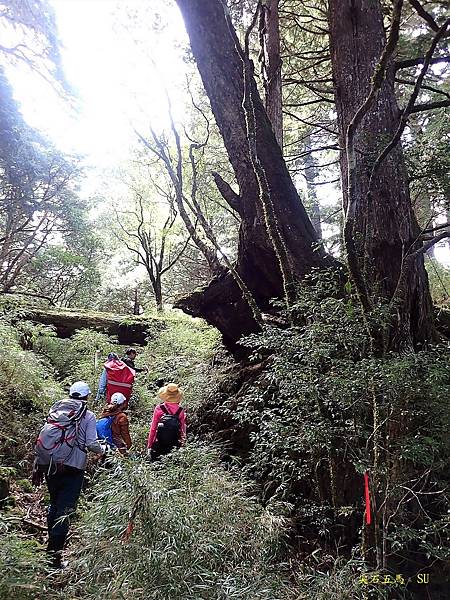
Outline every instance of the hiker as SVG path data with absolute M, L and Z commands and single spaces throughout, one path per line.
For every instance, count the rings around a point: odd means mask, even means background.
M 114 354 L 114 357 L 108 360 L 104 365 L 104 369 L 106 373 L 106 400 L 108 404 L 111 402 L 112 395 L 117 392 L 122 393 L 126 399 L 126 409 L 132 393 L 132 389 L 135 378 L 135 371 L 131 368 Z
M 79 380 L 71 386 L 68 399 L 56 402 L 50 409 L 46 424 L 41 430 L 35 445 L 35 462 L 33 470 L 33 483 L 40 484 L 45 476 L 50 498 L 50 504 L 47 515 L 48 537 L 47 552 L 52 556 L 52 567 L 62 568 L 62 554 L 70 524 L 70 516 L 74 513 L 82 488 L 87 461 L 87 450 L 103 456 L 108 448 L 97 440 L 95 415 L 87 409 L 87 401 L 91 392 L 87 383 Z
M 125 353 L 125 355 L 120 359 L 137 373 L 144 372 L 148 372 L 148 368 L 149 367 L 145 366 L 143 368 L 139 368 L 135 366 L 135 360 L 137 355 L 137 351 L 136 350 L 132 348 L 128 348 Z
M 96 397 L 96 401 L 98 401 L 105 396 L 107 384 L 107 372 L 104 366 L 99 380 L 97 393 Z M 113 352 L 108 354 L 107 361 L 115 360 L 119 360 L 119 356 Z
M 170 383 L 160 389 L 158 395 L 163 402 L 155 407 L 152 420 L 147 443 L 148 453 L 152 461 L 156 460 L 162 455 L 167 454 L 177 447 L 184 445 L 186 438 L 186 417 L 185 410 L 180 405 L 183 395 L 182 390 L 174 383 Z
M 128 417 L 125 412 L 126 398 L 123 393 L 117 392 L 111 396 L 111 403 L 106 406 L 97 422 L 97 435 L 100 440 L 105 440 L 111 447 L 116 448 L 124 455 L 131 448 L 132 443 L 129 431 L 129 422 Z

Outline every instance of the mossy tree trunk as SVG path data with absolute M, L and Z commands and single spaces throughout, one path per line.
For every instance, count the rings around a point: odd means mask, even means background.
M 260 198 L 260 190 L 250 154 L 245 115 L 242 104 L 244 96 L 244 76 L 240 45 L 220 0 L 177 0 L 185 21 L 195 59 L 218 126 L 239 186 L 239 194 L 231 193 L 229 186 L 221 185 L 218 189 L 225 190 L 224 197 L 239 214 L 241 221 L 236 269 L 263 311 L 270 310 L 270 300 L 284 296 L 282 273 L 267 230 Z M 317 243 L 318 238 L 292 181 L 257 89 L 254 77 L 251 75 L 251 90 L 256 126 L 256 142 L 259 160 L 266 177 L 279 228 L 286 247 L 292 272 L 299 280 L 314 267 L 323 268 L 336 264 Z M 214 278 L 206 288 L 178 301 L 175 305 L 192 315 L 203 317 L 222 332 L 226 343 L 232 346 L 241 335 L 257 330 L 258 326 L 237 285 L 229 273 Z
M 349 128 L 357 112 L 366 100 L 372 87 L 376 68 L 386 44 L 382 7 L 379 0 L 329 0 L 329 23 L 331 55 L 341 151 L 340 164 L 345 209 L 352 220 L 351 230 L 347 232 L 355 250 L 355 268 L 361 272 L 372 303 L 381 300 L 392 305 L 385 349 L 396 349 L 421 345 L 434 339 L 432 305 L 421 247 L 420 231 L 411 204 L 405 163 L 401 143 L 396 145 L 374 172 L 375 159 L 393 138 L 399 125 L 400 113 L 394 91 L 394 67 L 392 58 L 388 60 L 384 79 L 362 121 L 353 133 L 352 144 L 355 150 L 349 161 L 348 144 Z
M 265 93 L 265 107 L 276 138 L 281 149 L 283 149 L 283 123 L 282 100 L 282 66 L 280 42 L 279 11 L 279 0 L 268 0 L 263 7 L 260 25 L 260 30 L 262 34 L 263 68 L 263 73 Z

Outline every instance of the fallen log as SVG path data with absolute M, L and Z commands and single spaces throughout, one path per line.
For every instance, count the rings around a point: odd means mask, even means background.
M 127 345 L 145 345 L 148 338 L 152 338 L 156 333 L 165 327 L 163 320 L 154 317 L 112 314 L 108 313 L 63 309 L 50 309 L 39 307 L 29 307 L 22 312 L 21 318 L 36 323 L 53 326 L 57 333 L 58 337 L 67 338 L 73 335 L 76 330 L 88 328 L 116 336 L 120 344 Z

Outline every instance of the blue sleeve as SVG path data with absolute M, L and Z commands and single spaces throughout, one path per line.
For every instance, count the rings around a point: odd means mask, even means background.
M 105 368 L 104 368 L 100 377 L 99 383 L 98 386 L 98 390 L 96 398 L 99 400 L 100 396 L 104 395 L 106 391 L 107 381 L 107 373 Z

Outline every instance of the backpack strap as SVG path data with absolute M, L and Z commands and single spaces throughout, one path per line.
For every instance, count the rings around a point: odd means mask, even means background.
M 85 415 L 87 411 L 87 402 L 82 402 L 82 405 L 78 413 L 74 418 L 73 420 L 76 422 L 81 421 L 82 419 Z
M 175 416 L 177 416 L 178 417 L 181 413 L 183 411 L 183 407 L 179 406 L 178 410 L 176 411 Z
M 85 451 L 80 444 L 80 425 L 82 420 L 85 416 L 87 412 L 87 401 L 83 402 L 82 401 L 82 405 L 77 415 L 74 417 L 73 422 L 75 426 L 75 438 L 74 443 L 80 450 Z M 67 441 L 68 446 L 74 448 Z M 84 431 L 84 435 L 86 436 L 86 431 Z
M 169 413 L 168 409 L 167 409 L 163 403 L 159 405 L 159 407 L 162 411 L 164 414 L 168 415 Z

